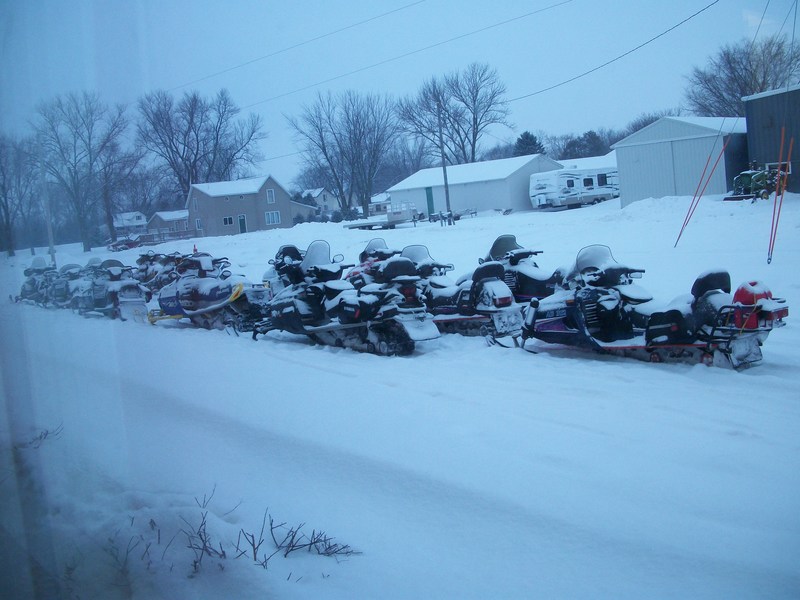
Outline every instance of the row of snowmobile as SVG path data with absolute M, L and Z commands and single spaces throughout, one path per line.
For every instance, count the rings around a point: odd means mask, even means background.
M 393 250 L 381 239 L 371 239 L 354 264 L 344 264 L 342 254 L 332 255 L 327 241 L 314 241 L 304 251 L 291 244 L 280 247 L 259 284 L 230 272 L 230 261 L 203 253 L 159 255 L 150 252 L 140 257 L 135 268 L 111 260 L 81 269 L 73 264 L 55 272 L 31 268 L 19 298 L 50 306 L 67 306 L 83 313 L 151 321 L 179 319 L 200 327 L 251 333 L 253 340 L 277 330 L 302 335 L 318 343 L 385 355 L 409 355 L 418 342 L 434 339 L 444 332 L 484 336 L 489 342 L 536 352 L 555 344 L 582 348 L 656 362 L 704 363 L 740 369 L 762 361 L 761 347 L 772 329 L 784 326 L 789 306 L 759 282 L 745 282 L 732 293 L 730 275 L 722 270 L 703 272 L 689 291 L 668 303 L 658 302 L 637 282 L 645 271 L 616 261 L 607 246 L 593 245 L 581 249 L 572 265 L 547 272 L 534 261 L 541 251 L 520 246 L 513 235 L 502 235 L 495 242 L 475 270 L 456 279 L 449 277 L 454 265 L 434 260 L 423 244 Z M 151 297 L 156 299 L 159 308 L 147 310 Z

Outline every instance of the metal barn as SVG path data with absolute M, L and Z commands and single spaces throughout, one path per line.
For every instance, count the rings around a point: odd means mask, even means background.
M 790 142 L 794 138 L 791 161 L 788 165 L 788 178 L 787 191 L 800 192 L 800 128 L 800 84 L 790 87 L 749 96 L 744 98 L 747 127 L 748 151 L 750 160 L 757 162 L 759 166 L 776 167 L 779 160 L 786 165 Z M 784 144 L 781 157 L 781 134 L 783 130 Z
M 748 162 L 745 119 L 733 117 L 664 117 L 621 140 L 612 146 L 616 150 L 620 185 L 620 198 L 622 207 L 638 200 L 654 197 L 694 195 L 701 180 L 705 181 L 719 156 L 719 161 L 703 194 L 724 194 L 731 190 L 734 177 L 747 168 Z M 721 150 L 727 140 L 724 156 L 720 157 Z
M 538 172 L 560 169 L 562 165 L 543 155 L 537 154 L 512 158 L 448 166 L 447 171 L 451 211 L 456 212 L 471 210 L 481 211 L 496 209 L 532 210 L 529 193 L 530 175 Z M 393 204 L 411 203 L 419 211 L 426 214 L 446 211 L 446 206 L 442 167 L 421 170 L 388 189 Z

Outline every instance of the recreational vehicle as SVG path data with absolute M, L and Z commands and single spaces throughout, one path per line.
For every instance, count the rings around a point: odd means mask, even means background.
M 596 169 L 564 169 L 532 174 L 530 180 L 530 196 L 533 209 L 562 208 L 576 208 L 583 205 L 596 203 L 619 196 L 618 175 L 616 168 Z

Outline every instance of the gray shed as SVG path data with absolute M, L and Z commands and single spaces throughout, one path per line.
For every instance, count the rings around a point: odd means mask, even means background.
M 731 190 L 734 177 L 747 168 L 748 162 L 745 119 L 733 117 L 664 117 L 621 140 L 612 146 L 616 151 L 619 176 L 621 205 L 625 206 L 635 201 L 651 197 L 694 195 L 701 180 L 707 179 L 726 141 L 730 138 L 724 154 L 713 173 L 704 194 L 724 194 Z
M 512 209 L 517 210 L 532 210 L 529 193 L 530 174 L 559 169 L 562 165 L 541 154 L 504 159 L 448 166 L 447 170 L 451 209 L 455 212 L 470 210 Z M 428 214 L 446 210 L 442 167 L 421 170 L 388 189 L 393 205 L 411 204 L 420 212 Z

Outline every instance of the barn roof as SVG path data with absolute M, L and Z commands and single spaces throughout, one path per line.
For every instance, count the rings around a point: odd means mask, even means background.
M 499 180 L 505 179 L 534 161 L 544 163 L 551 169 L 560 169 L 561 165 L 541 154 L 535 154 L 511 158 L 447 166 L 448 185 L 452 185 Z M 420 170 L 388 189 L 388 192 L 439 186 L 443 186 L 443 174 L 441 166 Z

